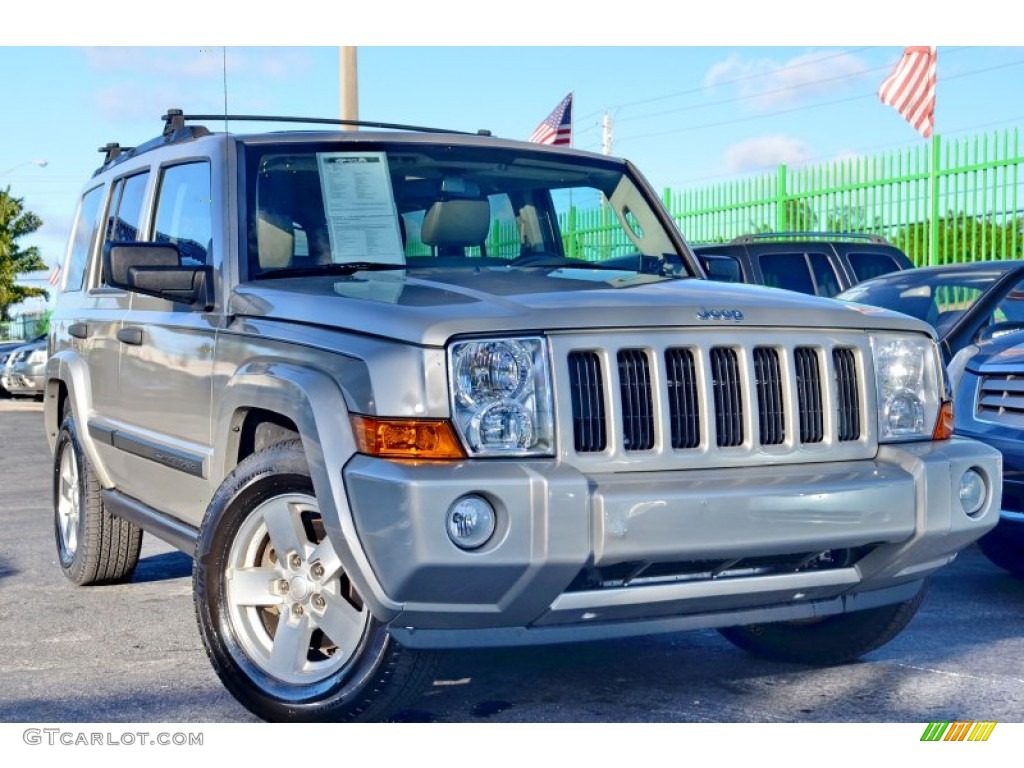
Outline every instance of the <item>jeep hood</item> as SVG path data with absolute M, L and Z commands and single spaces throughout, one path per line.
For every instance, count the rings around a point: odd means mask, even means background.
M 262 280 L 242 284 L 231 294 L 229 314 L 332 327 L 430 346 L 443 346 L 452 336 L 483 333 L 719 326 L 736 327 L 850 328 L 908 330 L 933 334 L 928 324 L 891 311 L 770 288 L 697 279 L 672 279 L 619 271 L 484 268 L 455 270 L 421 269 L 391 272 L 360 272 L 348 277 L 324 276 Z

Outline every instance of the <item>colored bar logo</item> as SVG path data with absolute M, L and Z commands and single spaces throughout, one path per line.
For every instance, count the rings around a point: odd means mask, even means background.
M 993 721 L 955 721 L 953 722 L 932 722 L 928 724 L 920 740 L 925 741 L 987 741 L 998 722 Z

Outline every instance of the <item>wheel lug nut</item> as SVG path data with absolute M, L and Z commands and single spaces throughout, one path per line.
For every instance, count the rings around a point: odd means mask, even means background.
M 295 603 L 292 608 L 293 615 L 297 617 L 301 617 L 304 612 L 303 608 L 301 604 Z
M 322 611 L 326 606 L 326 602 L 322 595 L 318 594 L 315 594 L 312 599 L 312 603 L 314 607 Z
M 298 554 L 292 554 L 289 558 L 289 564 L 292 569 L 297 569 L 301 567 L 302 561 Z
M 281 593 L 287 593 L 290 588 L 289 582 L 284 579 L 278 580 L 278 588 Z
M 320 579 L 324 576 L 325 570 L 321 563 L 317 562 L 319 563 L 315 563 L 311 569 L 311 573 L 314 578 Z

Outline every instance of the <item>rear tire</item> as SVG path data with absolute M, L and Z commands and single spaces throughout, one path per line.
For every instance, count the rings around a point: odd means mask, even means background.
M 723 628 L 718 631 L 736 646 L 758 657 L 779 661 L 824 666 L 848 663 L 887 643 L 903 630 L 917 612 L 927 591 L 926 582 L 915 597 L 904 602 L 812 620 L 774 623 Z
M 135 525 L 111 514 L 104 508 L 100 485 L 81 446 L 74 418 L 69 413 L 63 421 L 55 444 L 53 478 L 54 529 L 59 562 L 66 577 L 76 584 L 84 586 L 119 583 L 130 579 L 139 560 L 142 541 L 142 530 Z
M 202 525 L 193 570 L 195 609 L 200 632 L 217 675 L 236 699 L 257 716 L 270 721 L 374 721 L 388 718 L 432 682 L 439 654 L 402 648 L 390 635 L 386 626 L 374 617 L 353 586 L 323 528 L 301 441 L 278 443 L 245 459 L 226 479 L 211 502 Z

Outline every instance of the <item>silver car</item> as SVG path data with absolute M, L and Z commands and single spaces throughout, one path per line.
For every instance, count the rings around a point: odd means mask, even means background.
M 11 396 L 22 397 L 29 396 L 42 399 L 45 387 L 46 375 L 46 367 L 48 359 L 47 340 L 33 342 L 17 348 L 8 353 L 0 377 L 0 384 Z

